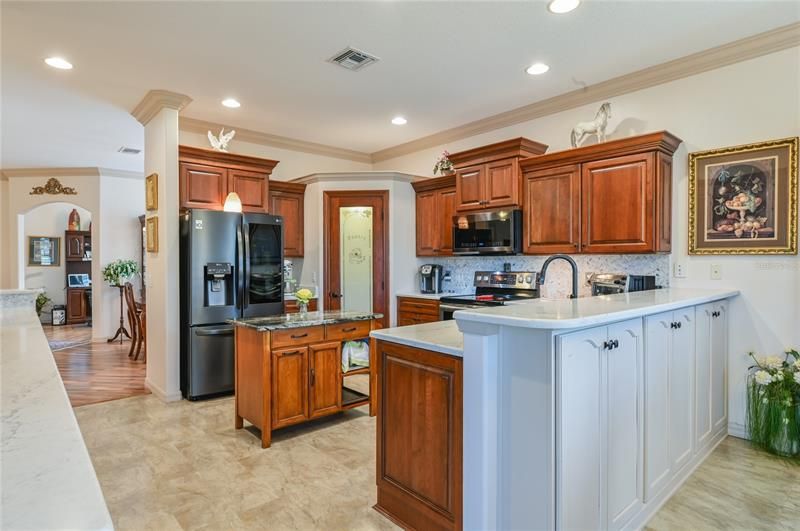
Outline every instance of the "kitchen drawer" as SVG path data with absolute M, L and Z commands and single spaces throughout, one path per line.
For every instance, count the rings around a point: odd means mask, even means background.
M 323 341 L 325 337 L 325 331 L 323 326 L 314 326 L 310 327 L 306 327 L 272 331 L 271 346 L 273 349 L 301 345 Z
M 358 321 L 356 322 L 348 322 L 329 325 L 325 325 L 325 336 L 326 340 L 344 340 L 363 339 L 369 337 L 370 327 L 370 321 Z
M 434 299 L 428 299 L 405 297 L 398 297 L 398 313 L 411 314 L 430 315 L 436 318 L 433 320 L 438 320 L 439 314 L 439 301 Z
M 405 326 L 412 325 L 435 322 L 439 321 L 439 315 L 433 316 L 428 314 L 424 314 L 408 313 L 403 312 L 398 314 L 398 326 Z

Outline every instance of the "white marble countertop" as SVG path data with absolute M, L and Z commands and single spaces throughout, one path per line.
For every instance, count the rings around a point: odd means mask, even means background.
M 686 288 L 666 288 L 662 289 L 574 299 L 536 299 L 524 304 L 517 304 L 481 309 L 466 309 L 453 313 L 457 322 L 477 322 L 508 326 L 545 329 L 570 329 L 602 324 L 714 301 L 736 296 L 740 292 L 730 289 L 714 290 Z
M 420 298 L 425 299 L 438 300 L 442 298 L 442 297 L 451 296 L 463 295 L 468 294 L 463 292 L 446 292 L 431 294 L 427 294 L 415 291 L 401 291 L 396 293 L 396 297 L 401 297 Z
M 2 514 L 0 524 L 1 529 L 113 529 L 113 524 L 92 464 L 45 335 L 33 308 L 34 292 L 27 299 L 18 292 L 0 291 L 0 365 L 2 389 L 0 396 L 0 410 L 2 414 L 2 475 L 0 482 Z
M 456 322 L 452 320 L 436 322 L 371 331 L 370 335 L 376 339 L 383 340 L 404 345 L 433 351 L 460 357 L 463 357 L 463 335 L 458 329 Z

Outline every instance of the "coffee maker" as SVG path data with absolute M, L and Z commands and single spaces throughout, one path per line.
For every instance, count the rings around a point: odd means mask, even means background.
M 442 291 L 443 269 L 441 265 L 433 264 L 424 264 L 419 268 L 420 280 L 420 292 L 426 294 L 432 294 L 441 293 Z

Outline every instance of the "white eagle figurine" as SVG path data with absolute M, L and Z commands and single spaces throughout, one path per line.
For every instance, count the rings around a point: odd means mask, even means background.
M 224 128 L 222 128 L 219 134 L 216 138 L 209 129 L 208 134 L 208 138 L 211 145 L 215 150 L 223 152 L 227 152 L 228 143 L 232 140 L 235 135 L 235 130 L 231 130 L 227 133 L 224 132 Z

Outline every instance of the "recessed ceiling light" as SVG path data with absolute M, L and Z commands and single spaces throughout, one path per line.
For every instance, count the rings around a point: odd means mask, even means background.
M 548 5 L 548 10 L 553 13 L 561 14 L 567 13 L 575 9 L 579 6 L 581 0 L 551 0 Z
M 242 105 L 236 99 L 230 98 L 226 98 L 228 99 L 225 99 L 221 102 L 223 106 L 230 108 L 238 108 Z
M 60 57 L 49 57 L 45 59 L 45 63 L 50 66 L 59 69 L 68 70 L 73 68 L 72 64 L 66 60 Z
M 396 116 L 391 120 L 392 124 L 397 125 L 404 125 L 407 123 L 407 119 L 401 116 Z
M 550 68 L 549 66 L 540 62 L 538 62 L 533 64 L 526 69 L 526 72 L 531 75 L 540 75 L 546 73 Z

